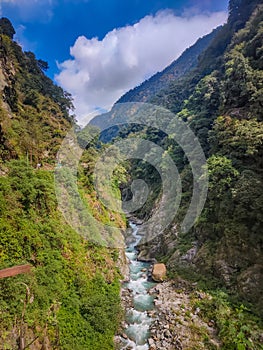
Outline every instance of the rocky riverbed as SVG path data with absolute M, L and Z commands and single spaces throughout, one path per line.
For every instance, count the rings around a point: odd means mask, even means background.
M 210 297 L 206 293 L 193 291 L 193 286 L 182 280 L 178 280 L 161 283 L 152 288 L 150 293 L 156 296 L 154 301 L 155 309 L 150 315 L 156 320 L 151 324 L 150 331 L 150 337 L 148 341 L 150 350 L 166 350 L 185 349 L 190 350 L 214 348 L 215 349 L 220 348 L 220 343 L 216 335 L 216 330 L 212 319 L 206 324 L 199 315 L 200 309 L 194 306 L 196 300 Z
M 218 340 L 217 333 L 213 319 L 207 323 L 202 320 L 199 308 L 195 306 L 197 300 L 200 300 L 211 297 L 207 294 L 199 291 L 195 291 L 195 286 L 183 280 L 179 280 L 174 281 L 169 281 L 158 284 L 151 289 L 149 293 L 154 296 L 154 302 L 155 306 L 154 310 L 148 311 L 148 314 L 153 320 L 150 326 L 150 336 L 148 340 L 149 350 L 177 350 L 216 349 L 220 349 L 220 341 Z M 122 302 L 125 308 L 131 308 L 133 304 L 130 290 L 125 287 L 122 291 Z M 124 332 L 118 337 L 116 337 L 116 348 L 120 349 L 121 339 L 126 337 Z M 123 330 L 129 326 L 123 321 Z M 133 350 L 132 346 L 127 348 L 127 350 Z
M 150 334 L 149 331 L 149 327 L 153 320 L 148 313 L 149 311 L 154 309 L 154 305 L 153 303 L 154 297 L 149 293 L 149 289 L 156 284 L 148 279 L 150 271 L 150 262 L 143 262 L 138 260 L 138 251 L 136 247 L 141 238 L 138 232 L 137 224 L 131 223 L 130 237 L 127 237 L 126 242 L 127 246 L 126 253 L 127 260 L 129 261 L 129 280 L 123 283 L 121 294 L 122 304 L 125 311 L 125 320 L 122 326 L 122 330 L 115 340 L 116 346 L 117 349 L 126 350 L 148 350 L 149 348 L 148 339 Z
M 190 283 L 179 278 L 161 283 L 151 283 L 151 272 L 154 273 L 154 266 L 163 268 L 162 264 L 156 264 L 150 265 L 150 263 L 138 261 L 138 252 L 135 248 L 140 239 L 135 224 L 131 224 L 132 228 L 131 234 L 126 251 L 127 260 L 130 261 L 129 268 L 130 272 L 126 279 L 127 282 L 123 284 L 121 295 L 122 304 L 125 311 L 125 319 L 122 324 L 120 332 L 115 338 L 116 350 L 175 350 L 220 349 L 220 343 L 218 339 L 214 321 L 210 320 L 206 323 L 201 317 L 198 301 L 211 298 L 208 294 L 196 290 L 196 285 Z M 163 273 L 160 279 L 162 281 L 165 277 L 166 269 L 164 265 Z

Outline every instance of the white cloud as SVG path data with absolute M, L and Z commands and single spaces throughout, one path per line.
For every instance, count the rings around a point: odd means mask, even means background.
M 133 26 L 128 26 L 112 30 L 101 41 L 96 38 L 88 39 L 81 35 L 70 49 L 70 53 L 73 58 L 58 65 L 61 71 L 55 78 L 57 82 L 73 95 L 75 103 L 77 119 L 81 122 L 87 122 L 87 116 L 94 113 L 97 108 L 109 109 L 112 105 L 124 92 L 137 85 L 156 72 L 161 70 L 179 56 L 186 48 L 190 46 L 200 37 L 208 33 L 226 20 L 227 14 L 223 12 L 214 13 L 203 15 L 196 15 L 179 17 L 168 11 L 163 11 L 154 16 L 146 16 Z

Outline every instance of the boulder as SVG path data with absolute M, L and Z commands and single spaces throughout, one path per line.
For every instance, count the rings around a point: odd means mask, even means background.
M 163 282 L 166 276 L 166 268 L 165 264 L 161 263 L 157 263 L 153 265 L 152 275 L 152 279 L 156 282 Z

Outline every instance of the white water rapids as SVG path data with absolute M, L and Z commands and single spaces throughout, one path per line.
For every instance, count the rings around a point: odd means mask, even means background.
M 126 311 L 126 321 L 128 326 L 124 331 L 128 339 L 123 340 L 123 344 L 122 350 L 148 350 L 149 348 L 148 342 L 149 334 L 149 329 L 153 319 L 149 316 L 147 311 L 153 310 L 154 306 L 153 301 L 153 297 L 148 292 L 150 288 L 154 286 L 154 282 L 149 282 L 147 276 L 150 265 L 150 263 L 142 262 L 137 260 L 138 252 L 136 246 L 142 237 L 138 233 L 138 229 L 135 224 L 131 223 L 133 241 L 126 250 L 126 255 L 130 262 L 130 278 L 129 282 L 124 284 L 123 288 L 128 288 L 128 289 L 132 295 L 133 304 L 133 308 L 128 308 Z

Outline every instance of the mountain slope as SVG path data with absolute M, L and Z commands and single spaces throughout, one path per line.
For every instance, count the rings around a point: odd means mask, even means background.
M 162 71 L 157 73 L 137 87 L 131 90 L 121 97 L 116 103 L 133 102 L 148 102 L 151 97 L 155 95 L 159 91 L 168 87 L 171 81 L 179 78 L 194 68 L 197 64 L 199 55 L 205 50 L 221 28 L 219 27 L 209 34 L 197 40 L 195 44 L 183 52 L 181 56 Z
M 258 5 L 263 2 L 260 0 L 230 0 L 229 5 L 229 18 L 227 22 L 218 32 L 207 48 L 203 52 L 200 56 L 198 64 L 193 70 L 189 72 L 179 79 L 171 81 L 170 86 L 157 92 L 151 99 L 150 102 L 155 104 L 164 106 L 175 113 L 177 113 L 184 108 L 183 102 L 189 98 L 197 84 L 201 79 L 210 74 L 223 64 L 223 58 L 228 46 L 236 32 L 240 29 L 244 27 L 252 13 Z
M 191 72 L 187 78 L 175 83 L 156 97 L 155 102 L 164 105 L 177 113 L 177 117 L 182 119 L 188 123 L 198 138 L 207 157 L 209 176 L 209 191 L 205 207 L 193 230 L 187 234 L 179 234 L 177 239 L 174 239 L 174 231 L 185 214 L 191 198 L 191 169 L 185 159 L 181 174 L 182 182 L 187 184 L 183 192 L 183 200 L 174 225 L 162 235 L 141 247 L 144 255 L 150 257 L 158 257 L 168 262 L 171 269 L 177 271 L 194 271 L 199 276 L 205 276 L 216 285 L 222 285 L 254 305 L 254 310 L 262 312 L 263 249 L 262 243 L 263 225 L 262 211 L 263 207 L 262 189 L 263 185 L 263 165 L 262 161 L 263 149 L 262 85 L 263 81 L 262 65 L 263 7 L 254 1 L 239 1 L 229 19 L 227 27 L 231 29 L 230 41 L 224 27 L 203 55 L 195 71 Z M 214 48 L 218 53 L 222 48 L 223 39 L 226 40 L 225 48 L 217 58 L 216 67 L 214 63 Z M 178 152 L 175 146 L 169 148 L 169 153 L 175 160 Z M 184 99 L 180 99 L 179 88 Z
M 180 146 L 154 128 L 149 130 L 131 127 L 128 131 L 121 130 L 120 137 L 135 137 L 154 142 L 165 148 L 179 170 L 182 184 L 182 200 L 174 221 L 166 230 L 156 237 L 152 237 L 151 230 L 141 233 L 146 234 L 145 242 L 140 245 L 140 259 L 157 259 L 167 263 L 171 272 L 182 274 L 197 281 L 204 280 L 206 285 L 214 288 L 225 288 L 255 312 L 262 315 L 263 305 L 263 216 L 263 197 L 262 193 L 263 183 L 263 114 L 262 90 L 263 82 L 262 60 L 263 40 L 263 12 L 262 1 L 244 0 L 230 0 L 230 14 L 227 24 L 220 29 L 205 51 L 201 54 L 197 66 L 182 77 L 169 83 L 169 87 L 158 92 L 148 101 L 153 104 L 163 106 L 174 113 L 174 118 L 178 118 L 186 122 L 198 138 L 206 157 L 209 175 L 209 189 L 204 210 L 192 229 L 186 233 L 181 232 L 180 227 L 191 201 L 193 186 L 193 178 L 191 165 Z M 149 187 L 151 195 L 145 205 L 134 213 L 141 220 L 147 221 L 149 217 L 154 216 L 160 200 L 162 189 L 161 177 L 145 161 L 131 161 L 130 184 L 133 179 L 145 179 Z M 94 119 L 98 126 L 114 125 L 116 110 L 116 105 L 110 114 Z M 144 159 L 150 159 L 151 153 L 146 151 Z M 130 189 L 124 186 L 124 194 Z M 227 344 L 226 349 L 235 349 Z M 147 89 L 152 87 L 147 81 Z M 158 121 L 150 125 L 158 125 Z M 125 96 L 134 96 L 129 93 Z
M 32 52 L 23 52 L 20 46 L 12 40 L 14 30 L 11 24 L 6 18 L 0 19 L 0 26 L 2 33 L 0 36 L 0 134 L 1 143 L 0 148 L 0 158 L 6 160 L 22 156 L 30 158 L 30 164 L 35 164 L 41 162 L 49 162 L 54 160 L 55 154 L 66 132 L 74 118 L 68 113 L 72 106 L 70 95 L 54 84 L 49 78 L 45 76 L 44 71 L 48 68 L 47 63 L 41 60 L 37 60 Z
M 80 235 L 68 222 L 58 209 L 57 197 L 58 193 L 54 179 L 54 169 L 57 153 L 65 136 L 72 126 L 75 118 L 68 113 L 72 105 L 70 96 L 44 75 L 48 63 L 36 59 L 32 52 L 23 52 L 20 46 L 13 41 L 14 29 L 8 19 L 2 18 L 0 22 L 0 190 L 0 269 L 26 264 L 32 266 L 29 273 L 0 279 L 0 349 L 20 349 L 49 350 L 53 349 L 76 350 L 88 349 L 93 350 L 105 349 L 109 350 L 114 348 L 113 339 L 119 323 L 120 309 L 120 272 L 116 266 L 119 258 L 119 251 L 100 246 Z M 125 228 L 125 220 L 118 214 L 107 212 L 103 205 L 96 197 L 92 181 L 89 177 L 89 172 L 98 156 L 98 151 L 90 147 L 83 155 L 79 168 L 80 176 L 78 186 L 86 210 L 99 220 L 107 224 Z M 60 167 L 65 185 L 70 188 L 70 173 L 66 167 Z M 90 237 L 97 234 L 96 227 L 88 227 Z M 74 206 L 74 199 L 71 198 L 70 207 Z M 77 216 L 72 219 L 77 221 Z

